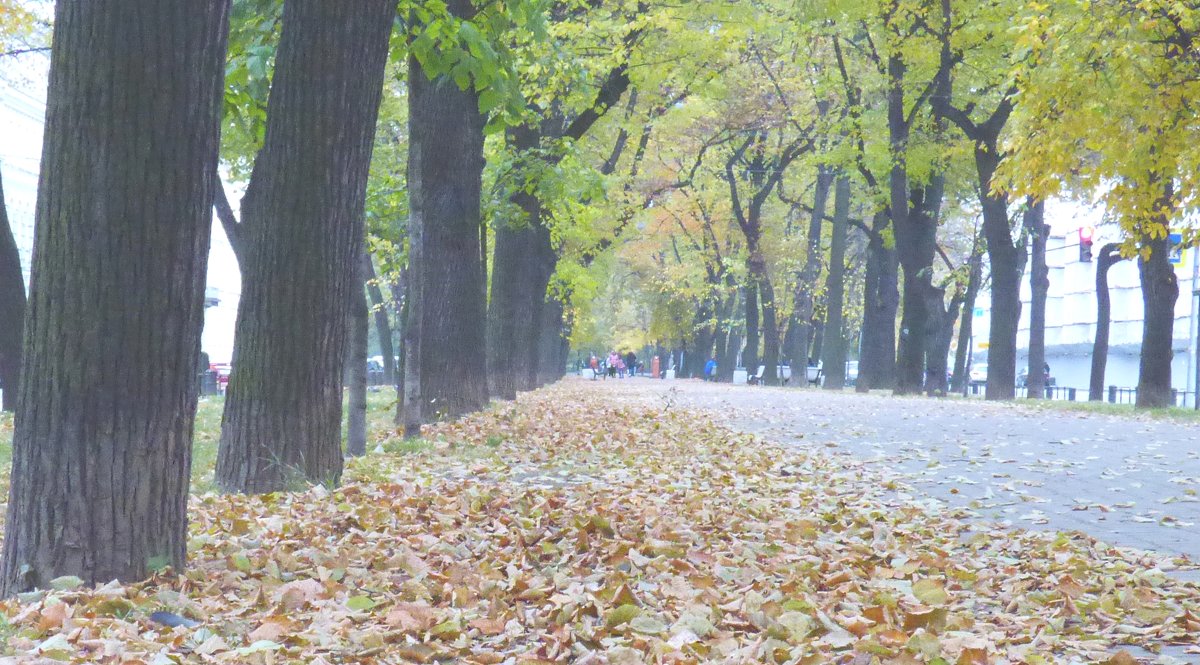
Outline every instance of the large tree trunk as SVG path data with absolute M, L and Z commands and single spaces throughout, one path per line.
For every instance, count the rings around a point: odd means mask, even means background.
M 74 575 L 89 583 L 138 580 L 164 565 L 180 569 L 186 564 L 188 494 L 207 257 L 210 237 L 229 0 L 61 0 L 56 5 L 44 148 L 36 214 L 36 245 L 24 350 L 26 372 L 18 398 L 0 594 L 8 595 L 40 586 L 59 576 Z
M 845 382 L 846 347 L 843 320 L 843 309 L 845 297 L 845 257 L 847 241 L 847 231 L 850 207 L 850 181 L 844 176 L 837 180 L 835 195 L 835 205 L 826 288 L 826 302 L 825 336 L 823 360 L 824 388 L 831 390 L 842 390 Z M 797 372 L 797 367 L 793 367 L 793 372 Z M 801 372 L 806 368 L 800 367 Z
M 416 435 L 421 423 L 441 418 L 452 418 L 482 408 L 488 401 L 486 338 L 486 307 L 478 236 L 480 217 L 485 119 L 479 111 L 478 94 L 472 87 L 462 91 L 447 75 L 431 81 L 415 58 L 409 58 L 409 147 L 410 248 L 420 244 L 420 251 L 410 255 L 410 326 L 413 339 L 406 350 L 407 393 L 405 431 Z M 459 18 L 470 18 L 474 10 L 469 0 L 451 0 L 448 7 Z
M 1167 236 L 1145 242 L 1150 248 L 1149 258 L 1139 259 L 1139 272 L 1142 290 L 1143 308 L 1143 331 L 1136 403 L 1137 408 L 1160 408 L 1174 405 L 1171 384 L 1171 364 L 1173 353 L 1174 310 L 1179 291 L 1176 275 L 1169 261 L 1170 241 Z M 1162 220 L 1163 227 L 1167 226 L 1168 220 Z
M 786 341 L 784 357 L 790 360 L 794 372 L 797 367 L 803 369 L 809 364 L 812 339 L 812 323 L 815 301 L 814 295 L 820 275 L 822 259 L 821 245 L 822 231 L 829 193 L 833 186 L 835 173 L 826 167 L 819 167 L 814 190 L 813 206 L 808 229 L 805 261 L 802 269 L 797 275 L 793 298 L 794 305 Z
M 1009 400 L 1015 398 L 1016 368 L 1016 342 L 1021 310 L 1020 285 L 1026 258 L 1024 243 L 1014 243 L 1008 215 L 1008 195 L 992 193 L 992 178 L 1000 160 L 993 150 L 978 147 L 975 154 L 979 181 L 983 220 L 982 224 L 991 270 L 991 314 L 989 335 L 988 370 L 985 398 L 989 400 Z
M 388 308 L 369 252 L 364 252 L 362 260 L 367 290 L 370 297 L 370 308 L 379 341 L 381 355 L 383 356 L 384 381 L 385 385 L 393 385 L 397 375 L 397 358 L 393 341 Z M 398 294 L 393 293 L 393 297 L 399 298 Z
M 348 394 L 346 454 L 350 456 L 361 456 L 366 454 L 367 388 L 368 379 L 367 370 L 368 344 L 370 317 L 365 288 L 350 289 L 349 326 L 346 378 L 348 386 Z M 370 261 L 368 257 L 365 262 L 360 261 L 358 265 L 360 279 L 365 283 L 367 275 L 366 268 Z M 361 255 L 367 257 L 365 246 Z
M 925 392 L 930 396 L 944 396 L 948 390 L 947 373 L 947 361 L 954 330 L 964 297 L 960 286 L 949 303 L 945 303 L 945 288 L 933 288 L 930 293 L 930 301 L 928 306 L 932 312 L 927 333 L 928 340 Z
M 1027 376 L 1027 397 L 1031 399 L 1040 399 L 1044 397 L 1046 380 L 1045 335 L 1045 325 L 1046 303 L 1049 286 L 1049 272 L 1046 262 L 1046 246 L 1050 231 L 1050 227 L 1044 223 L 1044 203 L 1039 200 L 1029 203 L 1024 214 L 1024 223 L 1031 240 L 1031 263 L 1030 272 L 1031 294 L 1030 329 Z
M 560 362 L 565 335 L 564 315 L 565 309 L 562 301 L 555 297 L 545 299 L 540 315 L 541 323 L 535 329 L 537 348 L 535 383 L 532 387 L 537 388 L 560 380 L 565 373 L 565 362 Z
M 716 343 L 717 381 L 728 383 L 732 380 L 739 343 L 737 336 L 733 331 L 733 320 L 736 315 L 738 303 L 738 290 L 732 287 L 732 279 L 727 275 L 726 284 L 729 289 L 729 294 L 725 302 L 721 305 Z
M 7 214 L 3 188 L 0 182 L 0 390 L 2 394 L 0 409 L 7 411 L 15 411 L 22 358 L 23 329 L 26 303 L 26 294 L 19 253 Z
M 951 388 L 953 392 L 960 393 L 965 390 L 969 377 L 969 370 L 967 364 L 972 342 L 974 310 L 976 300 L 982 281 L 982 252 L 976 243 L 969 261 L 969 270 L 967 286 L 962 306 L 962 320 L 959 330 Z
M 759 329 L 759 314 L 758 289 L 754 277 L 747 275 L 747 283 L 743 288 L 743 298 L 745 310 L 745 327 L 746 331 L 744 346 L 742 353 L 742 364 L 746 369 L 749 376 L 753 376 L 757 373 L 758 361 L 758 351 L 760 338 Z
M 255 493 L 283 490 L 299 482 L 335 484 L 342 474 L 341 415 L 350 291 L 364 288 L 360 277 L 365 189 L 395 3 L 390 0 L 359 0 L 350 8 L 336 0 L 285 2 L 280 43 L 269 100 L 266 135 L 243 204 L 243 226 L 249 243 L 236 331 L 233 369 L 224 414 L 216 478 L 225 491 Z
M 1089 401 L 1104 401 L 1105 376 L 1108 353 L 1111 316 L 1111 298 L 1108 285 L 1108 272 L 1112 265 L 1121 260 L 1119 243 L 1108 243 L 1102 247 L 1096 260 L 1096 279 L 1097 317 L 1096 330 L 1091 358 L 1091 365 L 1089 387 Z
M 928 186 L 914 189 L 911 193 L 912 206 L 903 216 L 904 222 L 896 224 L 896 247 L 904 278 L 903 307 L 897 364 L 896 394 L 917 394 L 926 387 L 926 367 L 943 309 L 943 292 L 932 285 L 933 262 L 936 252 L 936 234 L 944 182 L 944 176 L 935 176 Z M 901 201 L 894 201 L 892 205 L 908 205 L 908 198 Z
M 488 376 L 492 393 L 500 399 L 514 399 L 518 390 L 529 390 L 536 387 L 541 340 L 538 324 L 545 299 L 546 282 L 541 280 L 539 237 L 545 230 L 542 218 L 541 202 L 536 193 L 520 188 L 510 199 L 526 216 L 519 225 L 500 224 L 495 230 L 495 247 L 491 280 L 491 298 L 488 308 Z M 509 130 L 512 147 L 528 160 L 540 144 L 541 132 L 523 125 Z M 545 243 L 549 244 L 549 235 L 546 231 Z
M 882 234 L 887 225 L 886 213 L 876 213 L 868 243 L 868 258 L 864 286 L 864 308 L 859 376 L 856 385 L 856 392 L 866 392 L 872 389 L 886 389 L 894 386 L 896 362 L 896 319 L 899 303 L 898 278 L 898 264 L 895 250 L 888 247 Z
M 766 265 L 764 257 L 758 251 L 752 251 L 749 268 L 750 276 L 756 283 L 760 301 L 762 322 L 763 354 L 761 362 L 765 367 L 762 379 L 764 385 L 779 385 L 778 367 L 779 363 L 779 332 L 773 286 Z

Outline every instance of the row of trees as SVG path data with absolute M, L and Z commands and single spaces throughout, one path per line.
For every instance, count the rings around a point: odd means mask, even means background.
M 834 387 L 846 352 L 844 330 L 856 330 L 862 352 L 859 386 L 945 391 L 945 361 L 958 315 L 983 287 L 983 255 L 988 257 L 993 306 L 988 397 L 1013 397 L 1018 290 L 1030 237 L 1042 236 L 1041 201 L 1067 184 L 1103 192 L 1128 234 L 1127 251 L 1141 255 L 1147 298 L 1147 333 L 1139 398 L 1153 404 L 1169 391 L 1169 334 L 1163 376 L 1160 325 L 1174 307 L 1173 273 L 1162 271 L 1166 222 L 1194 204 L 1189 87 L 1196 84 L 1195 11 L 1170 3 L 1058 3 L 867 0 L 834 3 L 539 0 L 479 4 L 468 0 L 61 0 L 56 4 L 47 121 L 31 287 L 23 323 L 12 482 L 0 583 L 9 594 L 69 573 L 90 581 L 139 578 L 160 567 L 185 565 L 186 506 L 205 270 L 213 208 L 236 253 L 243 278 L 231 381 L 222 425 L 217 481 L 228 492 L 267 492 L 341 477 L 343 369 L 352 370 L 350 453 L 364 449 L 362 362 L 372 308 L 382 353 L 400 390 L 396 422 L 411 436 L 427 421 L 460 415 L 560 377 L 570 344 L 595 340 L 634 310 L 653 339 L 716 354 L 727 378 L 739 349 L 747 366 L 766 365 L 769 384 L 780 359 L 823 357 Z M 247 185 L 242 201 L 227 201 L 217 165 Z M 1156 97 L 1151 111 L 1129 99 L 1127 85 Z M 389 311 L 399 318 L 400 352 L 393 352 Z
M 928 2 L 858 2 L 797 8 L 760 2 L 757 17 L 715 27 L 729 50 L 711 60 L 719 82 L 693 95 L 687 107 L 665 120 L 650 154 L 662 168 L 634 185 L 648 191 L 667 182 L 670 192 L 658 195 L 647 228 L 598 278 L 603 306 L 578 341 L 594 345 L 607 336 L 635 346 L 649 341 L 686 350 L 684 372 L 694 375 L 713 354 L 728 381 L 739 353 L 745 367 L 765 366 L 764 383 L 776 383 L 775 365 L 824 361 L 828 387 L 841 388 L 847 342 L 861 351 L 858 389 L 889 388 L 900 394 L 961 389 L 967 380 L 971 336 L 988 340 L 987 398 L 1014 398 L 1021 281 L 1030 278 L 1033 292 L 1027 375 L 1030 397 L 1043 394 L 1045 301 L 1047 292 L 1045 199 L 1056 195 L 1099 199 L 1125 236 L 1120 251 L 1139 260 L 1146 309 L 1137 403 L 1148 408 L 1172 403 L 1170 364 L 1177 285 L 1168 260 L 1168 227 L 1186 226 L 1185 213 L 1195 206 L 1195 146 L 1185 138 L 1197 122 L 1187 103 L 1195 94 L 1197 10 L 1169 3 L 1068 2 L 1048 6 L 1024 2 L 963 3 L 943 0 Z M 987 287 L 991 297 L 990 330 L 971 330 L 975 297 Z M 946 360 L 956 334 L 959 341 L 951 373 Z M 847 203 L 828 215 L 837 188 Z

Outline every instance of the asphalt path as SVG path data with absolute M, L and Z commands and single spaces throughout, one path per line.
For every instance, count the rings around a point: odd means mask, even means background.
M 982 519 L 1021 528 L 1084 532 L 1110 544 L 1183 555 L 1200 562 L 1200 421 L 1078 411 L 952 398 L 897 397 L 881 394 L 838 393 L 811 388 L 772 388 L 714 384 L 691 380 L 666 381 L 638 378 L 624 381 L 626 389 L 658 393 L 664 404 L 704 409 L 725 426 L 792 446 L 817 447 L 829 454 L 843 454 L 901 476 L 916 496 L 971 510 Z

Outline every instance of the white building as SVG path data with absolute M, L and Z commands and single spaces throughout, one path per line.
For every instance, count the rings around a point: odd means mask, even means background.
M 1117 224 L 1104 222 L 1101 209 L 1063 201 L 1047 203 L 1046 222 L 1052 227 L 1046 250 L 1050 282 L 1046 310 L 1046 360 L 1058 386 L 1076 388 L 1076 400 L 1088 400 L 1092 349 L 1096 331 L 1097 301 L 1095 286 L 1097 262 L 1080 262 L 1079 228 L 1094 227 L 1093 251 L 1097 258 L 1104 243 L 1121 241 Z M 1104 385 L 1130 389 L 1137 386 L 1143 319 L 1143 308 L 1137 260 L 1128 258 L 1113 265 L 1108 274 L 1111 309 L 1110 343 Z M 1193 405 L 1196 364 L 1196 281 L 1197 249 L 1184 250 L 1175 266 L 1180 295 L 1175 308 L 1174 355 L 1172 367 L 1172 384 L 1179 392 L 1180 404 Z M 977 360 L 986 362 L 988 329 L 990 324 L 990 294 L 982 292 L 975 308 L 973 350 Z M 1027 265 L 1021 291 L 1022 311 L 1018 335 L 1018 369 L 1027 367 L 1031 294 Z M 1122 392 L 1118 401 L 1132 401 L 1132 394 Z

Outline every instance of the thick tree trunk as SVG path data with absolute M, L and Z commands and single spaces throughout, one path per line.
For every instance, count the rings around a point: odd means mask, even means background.
M 1089 401 L 1103 401 L 1105 388 L 1105 376 L 1108 353 L 1111 316 L 1111 299 L 1108 283 L 1108 272 L 1112 265 L 1121 260 L 1119 243 L 1108 243 L 1102 247 L 1096 260 L 1096 278 L 1097 316 L 1096 331 L 1093 346 L 1089 386 Z
M 804 368 L 809 364 L 812 339 L 812 321 L 814 313 L 815 293 L 820 274 L 822 259 L 821 245 L 823 222 L 825 217 L 829 193 L 834 183 L 835 173 L 825 167 L 819 167 L 814 190 L 813 206 L 808 229 L 805 261 L 801 270 L 797 275 L 793 296 L 793 312 L 791 317 L 784 356 L 789 359 L 793 368 Z
M 735 288 L 730 288 L 728 297 L 721 307 L 721 313 L 718 323 L 718 332 L 716 341 L 717 381 L 727 383 L 731 381 L 735 370 L 737 351 L 740 343 L 737 336 L 733 331 L 733 320 L 737 313 L 739 291 Z M 727 275 L 726 280 L 726 287 L 732 287 L 732 280 Z
M 492 393 L 500 399 L 514 399 L 518 390 L 529 390 L 536 387 L 541 338 L 538 326 L 545 299 L 546 283 L 541 277 L 539 246 L 544 227 L 540 200 L 536 194 L 520 189 L 510 199 L 526 216 L 518 225 L 499 224 L 495 230 L 495 247 L 491 280 L 491 298 L 488 308 L 488 376 Z M 509 137 L 513 148 L 527 158 L 540 146 L 541 132 L 523 125 L 509 130 Z M 549 234 L 545 233 L 545 242 L 549 244 Z
M 969 369 L 967 365 L 972 343 L 974 311 L 976 299 L 982 282 L 982 252 L 977 244 L 969 260 L 969 270 L 967 287 L 962 306 L 962 319 L 959 331 L 951 389 L 955 394 L 965 391 L 969 377 Z
M 366 454 L 367 420 L 367 365 L 370 316 L 365 289 L 361 287 L 350 289 L 349 326 L 346 378 L 348 385 L 348 395 L 346 453 L 349 456 L 361 456 Z M 364 246 L 362 255 L 368 259 L 359 262 L 359 277 L 365 284 L 367 275 L 366 268 L 370 261 Z
M 742 355 L 742 364 L 747 370 L 749 376 L 756 375 L 758 364 L 758 353 L 760 337 L 759 332 L 759 310 L 757 285 L 753 277 L 748 275 L 746 284 L 743 288 L 743 299 L 745 310 L 745 340 Z
M 977 147 L 975 155 L 979 181 L 983 220 L 982 224 L 991 270 L 991 314 L 989 335 L 988 370 L 985 398 L 989 400 L 1009 400 L 1015 398 L 1016 368 L 1016 342 L 1021 310 L 1020 285 L 1026 257 L 1024 242 L 1014 242 L 1008 215 L 1008 200 L 1006 195 L 992 193 L 992 179 L 1000 160 L 994 150 Z
M 761 334 L 763 342 L 763 353 L 760 363 L 765 367 L 762 379 L 764 385 L 779 385 L 778 367 L 779 363 L 779 332 L 773 286 L 766 264 L 765 259 L 759 251 L 752 249 L 748 262 L 748 278 L 754 281 L 759 298 L 761 313 Z M 750 372 L 757 372 L 757 365 Z
M 565 309 L 562 301 L 555 297 L 546 299 L 540 312 L 541 324 L 535 328 L 538 354 L 536 360 L 535 388 L 553 383 L 561 379 L 565 371 L 565 361 L 560 361 L 565 337 L 564 315 Z
M 933 288 L 930 293 L 930 302 L 928 306 L 933 314 L 929 321 L 926 380 L 925 387 L 926 394 L 930 396 L 944 396 L 948 390 L 947 371 L 947 359 L 956 324 L 964 297 L 960 287 L 949 303 L 945 303 L 945 288 Z
M 868 242 L 868 258 L 864 286 L 864 308 L 859 376 L 856 385 L 856 392 L 866 392 L 872 389 L 888 389 L 894 385 L 896 356 L 896 319 L 899 303 L 898 278 L 898 264 L 895 250 L 887 246 L 882 235 L 887 225 L 886 213 L 877 213 L 872 226 L 873 231 Z
M 846 347 L 843 320 L 843 309 L 845 297 L 845 258 L 847 239 L 847 231 L 850 208 L 850 181 L 844 176 L 837 180 L 835 195 L 835 204 L 826 292 L 825 340 L 823 358 L 824 388 L 831 390 L 842 390 L 845 382 Z M 798 370 L 794 365 L 793 374 Z
M 486 307 L 478 239 L 483 164 L 484 119 L 479 110 L 478 95 L 474 89 L 460 90 L 451 78 L 443 76 L 431 81 L 414 57 L 409 60 L 409 147 L 410 247 L 420 244 L 421 250 L 410 258 L 410 332 L 414 338 L 407 349 L 407 390 L 405 431 L 416 434 L 421 423 L 441 418 L 452 418 L 484 407 L 488 399 L 486 339 Z M 458 17 L 471 17 L 474 10 L 469 0 L 451 0 L 449 9 Z
M 911 191 L 912 206 L 903 216 L 905 222 L 896 224 L 896 251 L 904 274 L 903 308 L 897 363 L 896 394 L 917 394 L 927 386 L 926 368 L 943 312 L 944 293 L 932 285 L 933 262 L 936 252 L 936 234 L 944 184 L 944 176 L 935 176 L 929 185 Z M 892 205 L 908 205 L 908 198 L 901 202 L 894 201 Z M 944 368 L 944 358 L 939 364 Z
M 22 357 L 23 329 L 27 299 L 19 253 L 7 214 L 3 188 L 0 182 L 0 392 L 0 410 L 14 411 L 16 406 Z
M 5 527 L 2 588 L 4 596 L 42 586 L 57 576 L 74 575 L 89 583 L 137 580 L 164 566 L 184 567 L 187 548 L 187 505 L 206 266 L 210 238 L 229 0 L 62 0 L 56 4 L 44 147 L 36 216 L 36 242 L 24 351 L 26 373 L 18 397 L 11 486 Z
M 243 204 L 243 225 L 249 244 L 236 330 L 233 372 L 226 401 L 216 475 L 218 484 L 228 492 L 256 493 L 283 490 L 302 482 L 336 484 L 342 471 L 341 416 L 350 291 L 364 288 L 360 275 L 365 189 L 395 3 L 389 0 L 360 0 L 351 9 L 336 0 L 285 2 L 280 43 L 269 100 L 266 135 Z
M 1145 241 L 1150 248 L 1149 258 L 1139 259 L 1139 272 L 1142 290 L 1143 308 L 1143 331 L 1136 403 L 1137 408 L 1160 408 L 1174 405 L 1171 384 L 1171 365 L 1173 350 L 1174 311 L 1179 292 L 1177 278 L 1169 259 L 1171 245 L 1168 237 Z M 1169 220 L 1161 220 L 1165 227 Z
M 383 361 L 384 379 L 385 385 L 393 385 L 397 376 L 397 364 L 395 348 L 392 336 L 392 329 L 389 318 L 389 310 L 377 277 L 369 252 L 364 252 L 362 261 L 365 274 L 367 291 L 370 297 L 370 310 L 376 329 Z M 398 299 L 399 295 L 393 293 L 393 297 Z
M 1024 224 L 1031 241 L 1031 259 L 1030 272 L 1031 294 L 1030 329 L 1027 376 L 1027 397 L 1031 399 L 1042 399 L 1045 395 L 1046 374 L 1045 339 L 1045 325 L 1046 303 L 1049 286 L 1049 272 L 1046 262 L 1046 245 L 1051 228 L 1044 223 L 1044 202 L 1040 201 L 1030 202 L 1025 212 Z

